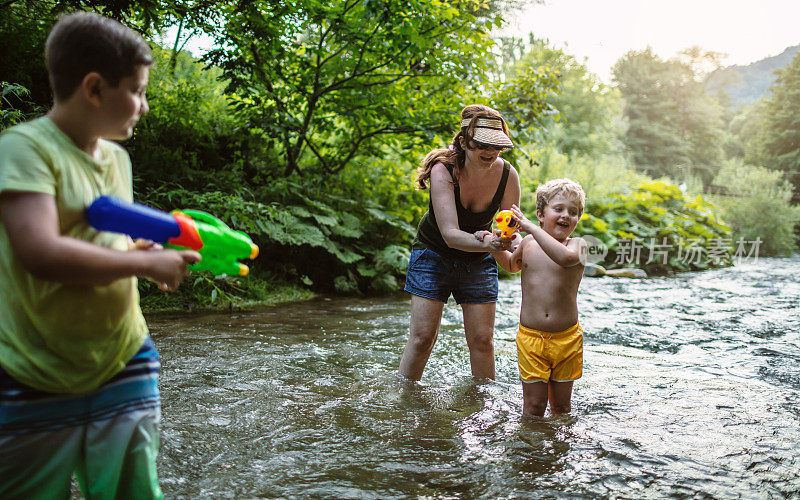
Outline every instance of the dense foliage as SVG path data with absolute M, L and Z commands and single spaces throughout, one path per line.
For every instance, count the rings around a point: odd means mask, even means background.
M 247 279 L 194 276 L 181 292 L 164 299 L 149 282 L 140 287 L 147 303 L 183 308 L 209 301 L 231 305 L 304 297 L 301 288 L 346 293 L 383 293 L 399 290 L 415 225 L 428 207 L 428 192 L 414 190 L 414 168 L 429 149 L 448 145 L 457 128 L 459 110 L 469 102 L 493 105 L 506 116 L 516 148 L 505 155 L 521 173 L 523 210 L 535 212 L 535 187 L 550 178 L 571 177 L 587 191 L 588 208 L 577 232 L 599 238 L 609 249 L 603 264 L 610 267 L 640 267 L 657 274 L 730 264 L 737 238 L 767 237 L 761 209 L 779 215 L 781 229 L 761 252 L 786 253 L 795 249 L 791 235 L 797 221 L 786 182 L 798 168 L 797 118 L 798 59 L 779 74 L 771 99 L 734 112 L 723 94 L 710 93 L 705 64 L 719 56 L 694 48 L 664 62 L 650 50 L 629 53 L 615 65 L 614 87 L 603 84 L 572 56 L 536 38 L 491 40 L 490 34 L 516 2 L 503 0 L 374 0 L 270 2 L 145 1 L 131 2 L 12 0 L 0 7 L 0 129 L 41 113 L 51 104 L 42 57 L 45 36 L 59 14 L 80 8 L 104 13 L 140 31 L 149 40 L 164 40 L 164 27 L 173 26 L 167 47 L 152 44 L 155 58 L 148 93 L 150 109 L 126 144 L 134 164 L 136 200 L 162 209 L 199 208 L 250 234 L 262 250 Z M 180 49 L 197 32 L 212 36 L 217 44 L 201 61 Z M 703 191 L 713 188 L 733 195 L 718 198 L 719 209 L 707 203 Z M 784 170 L 784 176 L 748 165 Z M 767 198 L 753 186 L 769 186 Z M 725 164 L 723 156 L 745 159 Z
M 287 181 L 277 181 L 247 196 L 218 191 L 198 192 L 175 189 L 151 192 L 148 198 L 151 205 L 159 207 L 198 207 L 215 214 L 235 227 L 248 233 L 262 250 L 258 260 L 253 263 L 254 275 L 264 270 L 284 278 L 323 288 L 332 288 L 339 292 L 357 293 L 361 290 L 382 293 L 397 289 L 396 276 L 404 271 L 408 255 L 408 249 L 395 243 L 406 241 L 413 235 L 413 227 L 400 217 L 386 212 L 379 205 L 330 194 L 324 186 L 300 186 Z M 269 204 L 255 199 L 270 199 Z
M 609 252 L 599 264 L 609 268 L 619 268 L 634 267 L 643 269 L 650 274 L 661 274 L 679 271 L 699 270 L 732 264 L 731 231 L 715 212 L 714 208 L 699 195 L 693 199 L 685 196 L 677 187 L 661 182 L 645 182 L 603 198 L 588 200 L 587 208 L 575 233 L 585 236 L 592 236 L 603 243 Z
M 795 55 L 791 63 L 777 72 L 777 80 L 771 88 L 772 94 L 764 103 L 761 115 L 762 120 L 757 140 L 757 155 L 763 162 L 764 166 L 785 172 L 793 183 L 796 191 L 800 188 L 800 52 Z
M 267 273 L 276 278 L 340 292 L 385 292 L 397 288 L 396 277 L 402 275 L 409 250 L 397 244 L 407 241 L 413 232 L 410 222 L 415 214 L 406 207 L 404 216 L 388 212 L 386 207 L 416 206 L 420 201 L 411 188 L 411 178 L 397 170 L 397 165 L 384 165 L 379 169 L 353 165 L 338 176 L 288 179 L 281 177 L 262 182 L 252 165 L 269 161 L 270 150 L 263 147 L 259 135 L 241 125 L 223 92 L 218 70 L 203 70 L 201 64 L 184 55 L 178 57 L 173 71 L 166 63 L 169 51 L 154 50 L 157 61 L 151 74 L 150 99 L 152 110 L 142 121 L 128 145 L 134 161 L 136 198 L 141 202 L 166 210 L 177 208 L 199 208 L 213 213 L 237 228 L 248 232 L 262 249 L 262 255 L 253 265 L 255 277 Z M 405 200 L 400 194 L 399 186 L 407 186 Z
M 57 16 L 58 11 L 54 12 L 55 4 L 49 2 L 20 0 L 0 8 L 0 79 L 3 83 L 3 99 L 0 106 L 7 109 L 13 108 L 26 115 L 35 112 L 31 103 L 35 103 L 43 107 L 48 107 L 51 101 L 49 83 L 43 59 L 44 45 L 47 35 Z M 7 93 L 9 83 L 23 87 L 27 91 Z
M 257 145 L 258 137 L 251 134 L 246 125 L 232 115 L 228 99 L 223 92 L 225 84 L 219 81 L 220 71 L 214 68 L 204 69 L 204 65 L 184 53 L 179 54 L 174 68 L 169 65 L 170 52 L 154 46 L 155 63 L 151 69 L 148 96 L 150 111 L 135 128 L 133 137 L 125 144 L 134 162 L 134 188 L 139 198 L 147 199 L 150 192 L 177 189 L 193 191 L 215 190 L 236 191 L 247 177 L 246 172 L 249 157 L 261 155 L 264 150 Z
M 715 183 L 726 186 L 730 189 L 730 196 L 715 196 L 715 202 L 722 210 L 722 216 L 730 222 L 735 240 L 754 241 L 759 238 L 759 255 L 765 256 L 784 255 L 791 255 L 795 248 L 793 229 L 800 221 L 800 207 L 791 205 L 792 187 L 778 171 L 765 168 L 745 165 L 741 160 L 730 160 L 724 165 L 716 176 Z

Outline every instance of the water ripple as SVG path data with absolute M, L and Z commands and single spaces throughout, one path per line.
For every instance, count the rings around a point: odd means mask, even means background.
M 575 384 L 571 415 L 523 419 L 514 343 L 521 299 L 518 280 L 502 281 L 496 320 L 497 381 L 476 381 L 470 377 L 460 309 L 450 302 L 445 308 L 440 336 L 421 383 L 406 382 L 395 374 L 408 331 L 409 300 L 405 295 L 378 299 L 329 298 L 235 314 L 150 317 L 151 332 L 162 356 L 163 429 L 160 468 L 162 487 L 168 498 L 540 498 L 662 498 L 666 497 L 757 498 L 796 496 L 800 486 L 797 471 L 800 464 L 800 333 L 795 323 L 800 309 L 800 259 L 762 259 L 759 263 L 674 277 L 639 280 L 605 278 L 585 279 L 578 299 L 586 341 L 584 377 Z

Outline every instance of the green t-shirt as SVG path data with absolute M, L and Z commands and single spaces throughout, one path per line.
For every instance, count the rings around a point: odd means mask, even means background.
M 78 286 L 37 279 L 24 270 L 12 250 L 4 226 L 0 225 L 0 364 L 14 379 L 40 390 L 58 393 L 79 393 L 94 389 L 120 371 L 141 346 L 147 334 L 147 328 L 140 309 L 136 278 L 119 279 L 106 286 Z M 102 161 L 98 161 L 79 149 L 49 118 L 44 117 L 7 129 L 0 136 L 0 192 L 19 191 L 53 194 L 57 207 L 61 234 L 110 248 L 127 250 L 129 241 L 127 236 L 97 231 L 89 226 L 85 214 L 86 207 L 99 195 L 111 195 L 127 200 L 132 200 L 131 164 L 127 153 L 115 143 L 101 139 Z

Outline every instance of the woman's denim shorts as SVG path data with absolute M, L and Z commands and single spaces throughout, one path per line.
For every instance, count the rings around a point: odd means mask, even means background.
M 447 302 L 451 293 L 458 304 L 469 303 L 487 303 L 496 302 L 498 298 L 498 272 L 497 265 L 493 257 L 489 255 L 479 261 L 467 262 L 440 255 L 432 250 L 427 249 L 412 249 L 406 277 L 405 290 L 415 295 L 443 302 Z

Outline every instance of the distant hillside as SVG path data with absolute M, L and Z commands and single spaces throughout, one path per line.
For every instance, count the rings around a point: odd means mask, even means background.
M 714 90 L 724 88 L 736 106 L 750 104 L 759 100 L 766 95 L 769 87 L 776 79 L 774 71 L 789 64 L 797 52 L 800 52 L 800 45 L 787 48 L 782 54 L 760 60 L 745 66 L 736 65 L 723 68 L 712 73 L 708 80 L 709 89 Z

